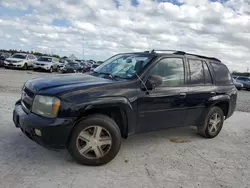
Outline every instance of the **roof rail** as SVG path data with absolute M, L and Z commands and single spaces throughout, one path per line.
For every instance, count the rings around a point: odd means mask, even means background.
M 153 53 L 154 53 L 158 51 L 161 52 L 171 52 L 176 53 L 177 52 L 181 52 L 183 51 L 173 50 L 158 50 L 154 49 L 150 52 Z M 184 51 L 183 53 L 185 53 Z
M 201 58 L 208 59 L 221 62 L 219 59 L 213 57 L 209 57 L 195 54 L 189 53 L 183 52 L 185 51 L 171 50 L 156 50 L 154 49 L 150 52 L 152 53 L 156 53 L 156 51 L 158 51 L 162 52 L 160 51 L 165 52 L 173 52 L 173 54 L 184 55 L 188 55 L 195 56 Z
M 197 57 L 206 59 L 222 62 L 218 59 L 213 57 L 209 57 L 195 54 L 187 53 L 185 54 L 187 55 L 196 56 Z

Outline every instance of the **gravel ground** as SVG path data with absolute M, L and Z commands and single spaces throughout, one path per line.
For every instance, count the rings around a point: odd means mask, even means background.
M 236 110 L 246 112 L 250 112 L 250 91 L 243 90 L 238 92 L 238 96 Z
M 47 150 L 28 139 L 19 129 L 15 128 L 12 119 L 12 111 L 14 106 L 14 102 L 20 97 L 21 86 L 25 80 L 42 75 L 46 76 L 48 73 L 35 73 L 28 71 L 17 71 L 0 69 L 0 142 L 0 188 L 32 188 L 39 187 L 54 188 L 58 187 L 63 188 L 75 188 L 82 187 L 86 188 L 105 187 L 133 187 L 138 188 L 142 187 L 193 188 L 205 187 L 219 188 L 224 187 L 231 188 L 245 188 L 250 187 L 250 129 L 249 125 L 250 113 L 242 112 L 236 112 L 231 118 L 226 121 L 222 131 L 219 136 L 213 139 L 204 139 L 197 135 L 195 128 L 182 128 L 137 135 L 123 141 L 121 150 L 116 158 L 108 164 L 100 167 L 89 167 L 76 164 L 65 150 L 57 151 Z M 241 111 L 249 111 L 249 106 L 245 107 L 249 101 L 248 92 L 240 91 L 237 109 Z M 176 143 L 174 138 L 184 139 L 185 143 Z

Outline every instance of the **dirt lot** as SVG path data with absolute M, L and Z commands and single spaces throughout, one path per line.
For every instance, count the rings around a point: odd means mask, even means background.
M 81 187 L 87 188 L 102 187 L 133 187 L 137 188 L 142 187 L 168 187 L 166 188 L 187 187 L 211 187 L 216 188 L 227 187 L 243 188 L 250 187 L 250 128 L 249 123 L 250 117 L 250 113 L 245 113 L 250 111 L 250 92 L 244 91 L 239 92 L 239 97 L 237 106 L 237 110 L 231 119 L 226 121 L 222 131 L 219 136 L 214 139 L 208 140 L 197 135 L 195 128 L 187 128 L 173 129 L 134 136 L 128 139 L 123 141 L 121 150 L 117 157 L 110 163 L 104 166 L 98 167 L 88 167 L 79 165 L 75 163 L 66 151 L 53 151 L 45 149 L 30 140 L 23 135 L 19 129 L 15 128 L 12 119 L 12 112 L 15 102 L 20 96 L 20 90 L 25 80 L 35 77 L 48 75 L 48 73 L 35 73 L 31 71 L 20 71 L 0 69 L 0 153 L 0 188 L 25 188 L 44 187 L 48 188 L 65 187 L 72 187 L 76 188 Z M 174 137 L 183 139 L 188 142 L 180 143 L 172 142 Z

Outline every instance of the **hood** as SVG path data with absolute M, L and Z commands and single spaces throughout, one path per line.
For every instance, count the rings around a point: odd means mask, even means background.
M 64 92 L 65 89 L 70 90 L 74 90 L 78 88 L 86 87 L 92 85 L 101 85 L 106 83 L 112 83 L 112 80 L 97 77 L 86 74 L 82 74 L 82 73 L 77 74 L 73 73 L 73 74 L 50 76 L 42 77 L 30 80 L 25 83 L 25 86 L 29 89 L 36 93 L 42 90 L 42 91 L 47 90 L 52 90 L 54 91 L 50 94 L 55 93 L 59 93 Z
M 26 59 L 13 58 L 6 58 L 7 61 L 22 61 Z

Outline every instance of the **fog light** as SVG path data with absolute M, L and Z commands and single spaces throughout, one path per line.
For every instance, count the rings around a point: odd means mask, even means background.
M 38 136 L 42 136 L 42 134 L 40 130 L 38 129 L 34 129 L 35 134 Z

